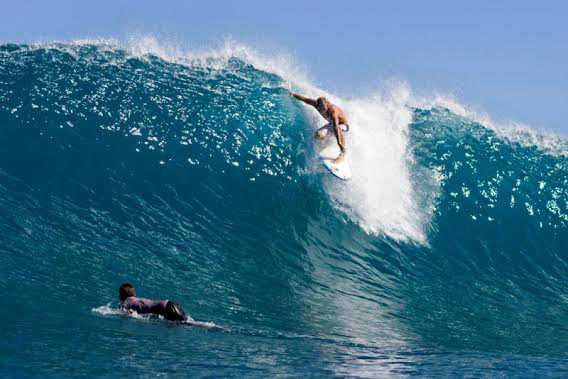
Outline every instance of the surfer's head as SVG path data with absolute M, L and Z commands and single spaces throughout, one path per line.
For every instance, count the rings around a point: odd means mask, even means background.
M 330 104 L 329 100 L 325 97 L 319 97 L 317 100 L 317 109 L 319 110 L 326 111 Z
M 136 296 L 135 289 L 131 284 L 127 283 L 124 283 L 120 286 L 119 291 L 119 295 L 120 301 L 124 301 L 125 300 L 129 297 L 134 297 Z

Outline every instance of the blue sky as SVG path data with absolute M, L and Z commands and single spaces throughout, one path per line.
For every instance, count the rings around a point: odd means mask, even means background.
M 29 42 L 83 38 L 108 37 L 124 39 L 134 35 L 148 34 L 168 43 L 182 41 L 182 46 L 209 47 L 218 45 L 228 36 L 268 54 L 273 50 L 287 51 L 306 67 L 315 83 L 342 96 L 358 96 L 378 89 L 388 79 L 405 79 L 418 94 L 446 93 L 455 95 L 462 103 L 487 112 L 494 118 L 520 121 L 537 128 L 568 132 L 565 114 L 568 104 L 568 2 L 558 1 L 388 1 L 179 1 L 47 1 L 5 1 L 0 26 L 0 42 Z

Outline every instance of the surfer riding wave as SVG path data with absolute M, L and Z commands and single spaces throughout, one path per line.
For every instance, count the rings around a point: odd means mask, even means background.
M 345 142 L 345 137 L 344 132 L 349 132 L 349 125 L 346 117 L 342 109 L 331 103 L 326 97 L 320 97 L 317 99 L 311 99 L 295 93 L 290 93 L 291 96 L 303 102 L 316 108 L 322 117 L 328 121 L 329 123 L 318 129 L 314 137 L 322 141 L 332 130 L 335 134 L 340 151 L 339 156 L 332 161 L 336 164 L 344 160 L 346 151 Z

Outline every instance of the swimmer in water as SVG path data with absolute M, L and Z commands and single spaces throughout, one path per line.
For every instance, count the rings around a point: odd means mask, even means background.
M 119 289 L 119 296 L 121 303 L 121 308 L 127 311 L 134 311 L 139 314 L 152 314 L 161 316 L 165 319 L 180 322 L 185 322 L 188 318 L 187 314 L 182 306 L 171 300 L 152 300 L 136 297 L 135 287 L 128 283 L 123 283 Z

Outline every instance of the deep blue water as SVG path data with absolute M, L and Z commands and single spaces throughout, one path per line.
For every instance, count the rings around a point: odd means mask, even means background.
M 317 96 L 317 90 L 261 69 L 239 55 L 173 60 L 151 54 L 139 55 L 114 45 L 88 44 L 0 45 L 0 277 L 1 303 L 0 376 L 9 376 L 209 376 L 435 376 L 568 376 L 568 151 L 565 138 L 541 136 L 532 142 L 522 133 L 491 128 L 440 105 L 409 106 L 394 95 L 339 100 L 353 124 L 349 140 L 354 181 L 341 182 L 328 175 L 316 159 L 311 135 L 320 121 L 286 94 L 289 85 Z M 126 317 L 117 310 L 117 288 L 124 280 L 133 283 L 142 297 L 178 300 L 196 320 L 213 322 L 224 329 L 217 331 L 186 327 L 165 321 Z

